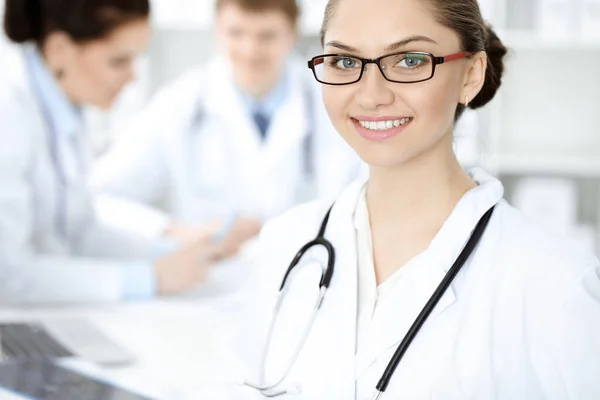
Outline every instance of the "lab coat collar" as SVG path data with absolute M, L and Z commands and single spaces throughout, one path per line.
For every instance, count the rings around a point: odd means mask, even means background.
M 249 114 L 252 115 L 260 113 L 270 120 L 271 120 L 279 108 L 284 102 L 288 96 L 290 85 L 289 73 L 285 73 L 279 80 L 275 87 L 262 99 L 255 99 L 242 90 L 240 87 L 236 86 L 239 94 Z
M 478 186 L 464 195 L 431 243 L 427 251 L 431 261 L 437 267 L 445 274 L 454 262 L 470 237 L 475 227 L 484 214 L 501 200 L 504 194 L 504 190 L 500 181 L 479 168 L 474 168 L 468 172 Z
M 83 124 L 83 119 L 80 110 L 70 102 L 60 87 L 45 63 L 38 50 L 33 47 L 28 47 L 25 49 L 26 61 L 30 71 L 32 84 L 38 97 L 38 101 L 47 114 L 46 117 L 51 119 L 49 122 L 57 135 L 67 138 L 72 138 L 82 130 Z
M 399 344 L 416 318 L 460 253 L 480 219 L 491 207 L 499 202 L 503 195 L 503 188 L 501 183 L 480 169 L 474 169 L 469 173 L 479 185 L 464 195 L 425 252 L 413 260 L 417 264 L 410 266 L 412 272 L 399 281 L 390 294 L 378 306 L 378 312 L 372 323 L 372 332 L 379 333 L 370 339 L 365 349 L 356 355 L 356 369 L 355 373 L 357 380 L 384 353 Z M 428 319 L 430 321 L 440 314 L 456 301 L 455 292 L 451 286 L 445 293 Z M 398 315 L 398 304 L 402 304 L 402 316 Z M 359 196 L 360 190 L 355 195 Z
M 309 114 L 306 102 L 307 86 L 293 58 L 289 63 L 289 69 L 286 75 L 289 85 L 286 89 L 287 95 L 273 115 L 265 143 L 261 140 L 261 136 L 233 79 L 231 67 L 227 60 L 220 56 L 215 58 L 208 64 L 207 75 L 212 77 L 209 82 L 206 106 L 208 112 L 230 122 L 232 127 L 232 140 L 243 150 L 239 154 L 261 154 L 260 163 L 257 167 L 258 171 L 269 171 L 284 157 L 288 156 L 290 149 L 296 148 L 307 135 L 310 126 L 308 122 Z

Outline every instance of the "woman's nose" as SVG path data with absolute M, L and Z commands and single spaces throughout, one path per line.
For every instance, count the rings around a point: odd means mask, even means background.
M 371 63 L 366 65 L 362 78 L 358 83 L 360 87 L 356 94 L 356 100 L 361 106 L 367 110 L 374 110 L 380 107 L 392 104 L 394 100 L 394 94 L 390 87 L 390 82 L 386 80 L 382 72 L 376 64 Z

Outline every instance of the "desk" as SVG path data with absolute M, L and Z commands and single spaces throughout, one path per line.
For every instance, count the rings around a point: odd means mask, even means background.
M 157 399 L 172 400 L 222 398 L 217 395 L 213 397 L 207 394 L 213 389 L 213 393 L 224 389 L 226 382 L 232 383 L 235 379 L 230 376 L 236 369 L 236 359 L 226 345 L 228 334 L 235 331 L 236 307 L 240 300 L 233 295 L 214 297 L 175 299 L 120 305 L 74 308 L 32 309 L 0 309 L 0 321 L 17 321 L 27 319 L 84 316 L 96 324 L 111 338 L 131 351 L 137 358 L 137 362 L 131 366 L 110 368 L 102 367 L 77 359 L 66 360 L 62 363 L 69 367 Z

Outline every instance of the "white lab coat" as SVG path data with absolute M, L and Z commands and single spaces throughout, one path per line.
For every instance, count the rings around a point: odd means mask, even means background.
M 136 236 L 126 235 L 97 223 L 85 179 L 63 158 L 61 164 L 67 178 L 67 213 L 68 229 L 66 237 L 57 231 L 57 213 L 60 207 L 61 190 L 55 165 L 51 156 L 49 130 L 30 82 L 22 48 L 9 47 L 2 50 L 0 78 L 0 303 L 99 302 L 120 300 L 122 296 L 122 276 L 120 270 L 124 260 L 150 256 L 153 248 L 151 243 Z M 80 145 L 76 151 L 85 154 L 84 138 L 80 137 Z M 62 149 L 72 148 L 65 144 Z M 80 155 L 73 154 L 71 159 Z
M 458 255 L 481 216 L 493 205 L 498 205 L 476 251 L 467 262 L 406 353 L 382 399 L 497 400 L 594 400 L 600 398 L 600 271 L 597 259 L 531 225 L 502 199 L 503 189 L 498 181 L 478 169 L 473 176 L 481 185 L 462 199 L 424 255 L 412 270 L 420 272 L 400 281 L 379 306 L 367 344 L 356 353 L 357 305 L 357 253 L 353 215 L 364 181 L 358 181 L 345 190 L 334 206 L 326 233 L 336 250 L 335 272 L 331 285 L 307 342 L 283 387 L 299 389 L 300 393 L 281 397 L 304 399 L 350 399 L 371 400 L 377 383 L 397 346 L 420 311 Z M 330 203 L 320 202 L 296 208 L 265 227 L 258 244 L 261 255 L 258 262 L 262 269 L 256 272 L 246 301 L 255 311 L 247 314 L 251 320 L 239 343 L 248 362 L 251 379 L 257 379 L 258 359 L 277 290 L 290 262 L 298 250 L 315 236 Z M 267 377 L 279 374 L 303 327 L 299 321 L 314 301 L 321 270 L 308 266 L 298 272 L 271 348 Z M 260 398 L 254 390 L 237 387 L 228 396 L 241 399 Z M 315 253 L 314 257 L 322 259 L 323 253 Z
M 159 205 L 176 223 L 199 224 L 226 216 L 233 211 L 264 219 L 272 217 L 303 201 L 319 196 L 336 194 L 358 175 L 360 161 L 332 127 L 323 108 L 318 85 L 311 78 L 309 70 L 291 63 L 289 95 L 272 119 L 266 144 L 261 143 L 260 135 L 235 86 L 227 63 L 217 57 L 206 66 L 191 70 L 157 94 L 149 106 L 118 133 L 116 144 L 95 166 L 91 180 L 92 185 L 99 193 L 113 195 L 147 204 Z M 310 158 L 316 181 L 312 186 L 305 179 L 305 139 L 312 125 L 314 127 Z M 154 231 L 159 234 L 169 221 L 158 213 Z M 148 234 L 148 213 L 140 224 Z M 308 111 L 309 105 L 307 91 L 312 99 L 312 111 Z M 316 120 L 311 124 L 308 120 L 311 116 Z

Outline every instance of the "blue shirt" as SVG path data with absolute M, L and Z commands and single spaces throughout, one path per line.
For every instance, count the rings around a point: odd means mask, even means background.
M 256 99 L 248 95 L 240 88 L 237 89 L 242 99 L 244 105 L 251 116 L 260 113 L 271 122 L 275 114 L 287 98 L 290 90 L 289 74 L 284 74 L 276 86 L 262 99 Z
M 43 117 L 50 118 L 53 132 L 63 137 L 70 138 L 82 131 L 84 125 L 84 121 L 80 110 L 70 102 L 61 89 L 39 53 L 34 49 L 30 49 L 26 52 L 27 58 L 27 62 L 31 72 L 37 95 L 42 98 L 38 99 L 48 114 Z
M 44 117 L 49 119 L 52 125 L 50 128 L 55 135 L 68 140 L 81 133 L 84 128 L 84 119 L 80 109 L 71 103 L 46 65 L 39 52 L 34 49 L 28 49 L 26 53 L 26 61 L 32 75 L 32 83 L 35 87 L 35 91 L 46 114 Z M 157 284 L 152 263 L 144 261 L 138 262 L 124 262 L 122 266 L 122 288 L 123 298 L 127 300 L 138 300 L 151 298 L 156 294 Z M 155 250 L 155 255 L 159 257 L 176 248 L 176 244 L 168 241 L 159 244 Z

